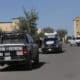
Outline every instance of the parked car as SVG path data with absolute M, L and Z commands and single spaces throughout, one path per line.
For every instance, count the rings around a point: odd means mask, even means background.
M 1 38 L 0 49 L 0 65 L 9 64 L 7 65 L 12 65 L 16 64 L 14 65 L 23 64 L 27 67 L 27 66 L 32 67 L 32 63 L 35 62 L 33 63 L 38 63 L 39 61 L 39 57 L 38 48 L 37 44 L 35 44 L 31 36 L 30 35 L 23 32 L 21 33 L 22 32 L 18 32 L 14 33 L 3 33 Z
M 80 37 L 77 37 L 76 40 L 76 45 L 79 46 L 80 46 Z
M 68 40 L 69 45 L 70 43 L 70 46 L 76 45 L 76 38 L 71 38 L 69 39 Z
M 80 46 L 80 38 L 78 37 L 74 38 L 68 39 L 68 43 L 72 46 L 75 45 L 76 46 Z
M 44 38 L 42 47 L 42 51 L 43 53 L 56 52 L 57 51 L 58 52 L 62 52 L 62 43 L 58 37 L 47 37 L 45 38 Z

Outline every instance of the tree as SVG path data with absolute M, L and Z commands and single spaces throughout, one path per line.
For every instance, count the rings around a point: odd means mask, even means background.
M 46 27 L 41 29 L 43 30 L 38 34 L 38 38 L 41 38 L 39 37 L 43 38 L 44 37 L 44 33 L 53 33 L 54 31 L 54 29 L 50 27 Z
M 63 29 L 58 29 L 57 31 L 61 39 L 65 37 L 66 34 L 67 36 L 67 30 Z
M 19 27 L 19 31 L 24 31 L 25 29 L 28 33 L 28 29 L 26 21 L 24 18 L 25 17 L 19 17 L 19 21 L 18 25 Z
M 50 27 L 46 27 L 41 29 L 43 30 L 38 34 L 38 38 L 41 38 L 39 37 L 43 38 L 44 37 L 44 33 L 53 33 L 54 31 L 54 29 Z
M 42 39 L 44 37 L 44 33 L 42 32 L 41 31 L 38 35 L 38 40 L 41 36 Z
M 37 33 L 37 24 L 38 16 L 37 12 L 33 9 L 29 11 L 26 11 L 24 8 L 24 16 L 19 18 L 19 22 L 20 20 L 19 25 L 20 29 L 18 30 L 22 31 L 26 31 L 31 34 L 33 38 L 35 38 Z
M 47 27 L 43 28 L 43 30 L 44 34 L 45 32 L 48 33 L 53 33 L 54 31 L 54 29 L 50 27 Z

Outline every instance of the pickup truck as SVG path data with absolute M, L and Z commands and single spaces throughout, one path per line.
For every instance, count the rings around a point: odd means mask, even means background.
M 42 50 L 43 54 L 53 52 L 62 52 L 62 41 L 57 37 L 45 37 L 43 41 L 42 48 Z
M 28 66 L 30 66 L 31 68 L 32 64 L 32 63 L 36 63 L 36 65 L 39 61 L 39 57 L 38 46 L 36 43 L 35 44 L 32 38 L 29 34 L 22 32 L 23 33 L 19 32 L 21 33 L 15 32 L 17 33 L 3 33 L 1 36 L 0 51 L 0 65 L 8 64 L 9 65 L 16 65 L 20 64 L 18 65 L 23 64 L 27 67 Z

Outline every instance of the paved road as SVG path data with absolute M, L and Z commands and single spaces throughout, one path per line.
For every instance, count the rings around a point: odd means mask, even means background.
M 46 54 L 44 55 L 40 54 L 40 64 L 36 66 L 34 66 L 32 70 L 27 70 L 29 69 L 25 70 L 24 68 L 17 66 L 18 67 L 14 66 L 15 67 L 10 66 L 3 68 L 1 72 L 0 73 L 0 80 L 80 80 L 80 47 L 69 47 L 67 44 L 64 48 L 64 52 L 59 54 Z

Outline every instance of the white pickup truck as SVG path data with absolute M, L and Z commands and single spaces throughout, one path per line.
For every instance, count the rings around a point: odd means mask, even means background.
M 59 34 L 58 36 L 57 32 L 53 32 L 55 33 L 45 33 L 45 36 L 43 40 L 42 49 L 43 55 L 44 53 L 57 52 L 62 52 L 62 41 L 60 39 Z

